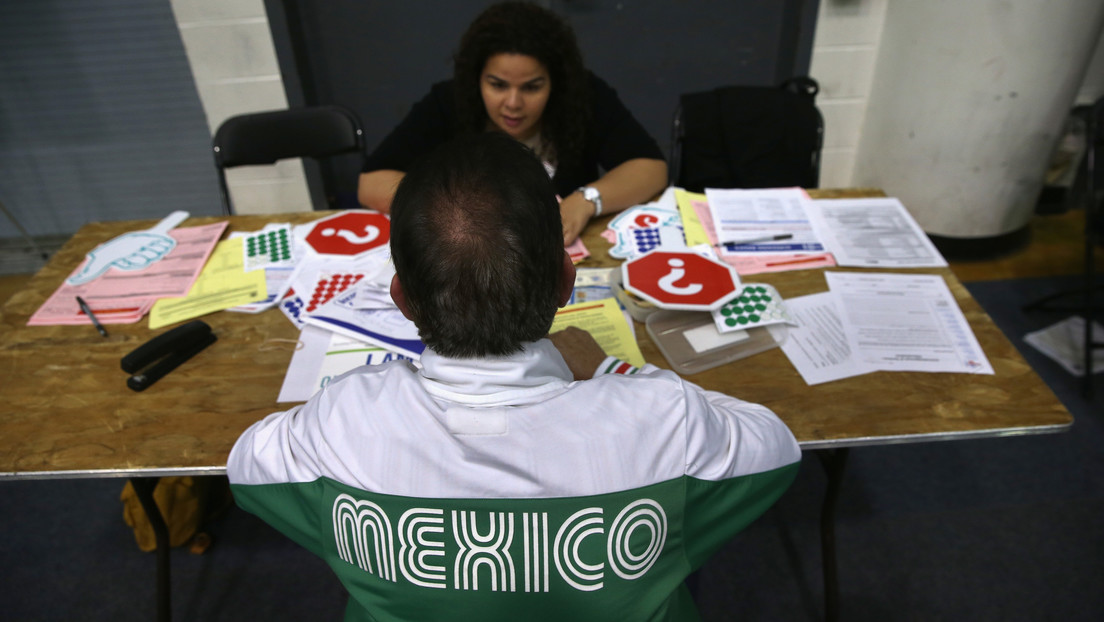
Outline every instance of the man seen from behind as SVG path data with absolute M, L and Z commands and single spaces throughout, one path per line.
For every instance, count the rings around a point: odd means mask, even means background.
M 572 293 L 575 270 L 564 250 L 559 208 L 547 172 L 526 146 L 498 132 L 459 137 L 421 160 L 402 180 L 392 205 L 391 248 L 396 274 L 390 290 L 401 311 L 415 323 L 427 348 L 419 362 L 399 361 L 356 369 L 326 386 L 305 404 L 263 419 L 245 432 L 231 453 L 227 469 L 237 502 L 328 562 L 350 593 L 345 620 L 694 620 L 699 618 L 683 580 L 724 543 L 767 509 L 790 486 L 801 454 L 789 429 L 768 408 L 694 386 L 674 373 L 648 365 L 638 369 L 604 354 L 590 335 L 576 328 L 547 338 L 554 315 Z

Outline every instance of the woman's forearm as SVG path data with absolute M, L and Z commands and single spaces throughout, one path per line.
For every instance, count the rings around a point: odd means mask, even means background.
M 360 174 L 358 181 L 358 201 L 362 206 L 385 213 L 390 213 L 391 203 L 398 185 L 406 173 L 395 170 L 378 170 Z
M 664 160 L 639 158 L 627 161 L 609 171 L 601 178 L 587 185 L 596 188 L 601 194 L 603 215 L 622 211 L 626 208 L 646 202 L 660 194 L 667 184 L 667 166 Z M 580 192 L 574 192 L 561 201 L 561 216 L 563 221 L 565 246 L 572 244 L 595 214 L 595 207 L 592 202 L 585 199 Z
M 609 171 L 597 181 L 588 185 L 598 189 L 602 197 L 604 214 L 619 212 L 629 207 L 650 201 L 660 194 L 668 184 L 668 167 L 664 160 L 637 158 L 625 162 Z

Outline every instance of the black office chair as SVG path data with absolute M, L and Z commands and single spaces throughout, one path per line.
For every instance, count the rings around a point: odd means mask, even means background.
M 1092 104 L 1075 107 L 1071 114 L 1082 120 L 1085 128 L 1086 148 L 1072 187 L 1069 193 L 1069 203 L 1081 206 L 1084 211 L 1084 270 L 1081 288 L 1058 292 L 1023 306 L 1024 311 L 1076 312 L 1086 319 L 1083 337 L 1083 367 L 1084 373 L 1082 391 L 1087 398 L 1093 394 L 1094 350 L 1104 348 L 1104 343 L 1093 339 L 1092 325 L 1101 314 L 1101 302 L 1098 302 L 1102 287 L 1096 274 L 1095 253 L 1097 246 L 1104 243 L 1104 185 L 1100 178 L 1104 172 L 1104 167 L 1098 166 L 1098 160 L 1104 153 L 1104 96 Z
M 794 77 L 775 87 L 726 86 L 709 91 L 682 95 L 673 119 L 670 161 L 671 184 L 700 193 L 705 187 L 722 188 L 818 187 L 824 122 L 814 102 L 820 86 L 811 77 Z
M 239 115 L 227 119 L 220 125 L 213 138 L 213 149 L 225 214 L 230 215 L 233 211 L 225 176 L 225 169 L 239 166 L 274 164 L 279 160 L 298 157 L 326 158 L 343 154 L 359 154 L 362 163 L 365 156 L 364 138 L 360 121 L 354 113 L 342 106 L 326 105 Z

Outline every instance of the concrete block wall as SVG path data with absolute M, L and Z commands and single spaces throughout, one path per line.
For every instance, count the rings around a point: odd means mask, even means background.
M 212 136 L 224 119 L 238 114 L 286 108 L 288 104 L 263 0 L 170 0 Z M 235 212 L 241 214 L 310 211 L 312 207 L 302 162 L 296 159 L 282 161 L 273 166 L 239 167 L 227 170 L 227 179 Z
M 887 0 L 821 0 L 814 40 L 810 74 L 819 82 L 821 90 L 816 101 L 825 121 L 825 131 L 820 182 L 821 188 L 844 187 L 851 185 L 856 153 L 866 112 L 885 15 Z

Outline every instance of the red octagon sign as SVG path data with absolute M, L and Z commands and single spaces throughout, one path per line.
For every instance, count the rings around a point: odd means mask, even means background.
M 627 289 L 662 308 L 673 309 L 710 311 L 720 307 L 738 291 L 740 282 L 737 274 L 730 266 L 690 252 L 676 252 L 656 250 L 626 262 L 622 266 L 623 283 Z
M 353 258 L 388 245 L 390 237 L 390 222 L 387 216 L 379 212 L 359 210 L 350 210 L 318 221 L 304 239 L 313 251 L 323 255 L 332 255 Z

